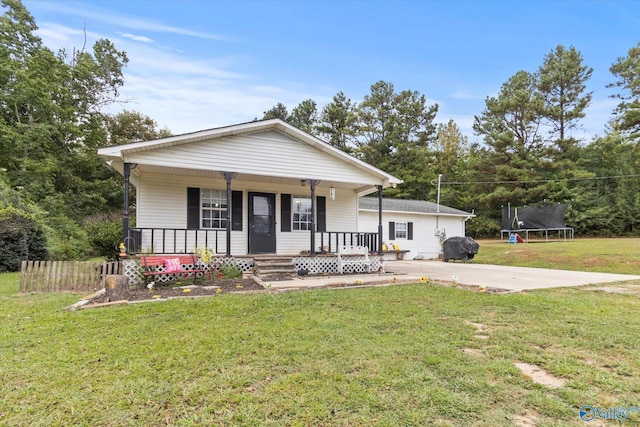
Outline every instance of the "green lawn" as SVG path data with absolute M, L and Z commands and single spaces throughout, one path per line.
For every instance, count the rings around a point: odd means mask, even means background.
M 18 274 L 0 274 L 0 425 L 175 426 L 350 426 L 501 425 L 582 426 L 577 409 L 586 404 L 602 407 L 640 406 L 640 294 L 621 295 L 582 289 L 557 289 L 515 294 L 488 294 L 429 284 L 398 285 L 389 287 L 242 295 L 227 294 L 207 299 L 178 300 L 69 312 L 64 309 L 79 299 L 73 294 L 16 295 Z M 554 389 L 533 383 L 514 366 L 515 361 L 534 364 L 567 381 L 563 387 Z M 640 412 L 627 419 L 628 426 L 640 423 Z M 591 425 L 616 425 L 598 421 Z
M 546 243 L 509 244 L 505 242 L 482 240 L 478 241 L 480 248 L 478 255 L 474 258 L 474 262 L 501 265 L 510 265 L 530 267 L 540 267 L 569 270 L 602 272 L 640 275 L 640 238 L 611 238 L 609 239 L 577 239 L 573 241 L 557 241 Z

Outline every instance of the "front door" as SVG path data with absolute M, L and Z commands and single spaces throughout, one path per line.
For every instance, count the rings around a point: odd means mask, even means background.
M 250 254 L 271 253 L 276 253 L 275 215 L 275 194 L 271 193 L 259 193 L 249 192 L 249 241 L 248 246 Z

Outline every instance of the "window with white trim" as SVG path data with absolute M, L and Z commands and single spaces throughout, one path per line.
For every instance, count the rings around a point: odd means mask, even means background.
M 310 230 L 312 217 L 311 208 L 311 198 L 307 196 L 294 196 L 292 198 L 292 230 Z
M 408 237 L 408 223 L 404 222 L 396 222 L 395 225 L 395 239 L 407 239 Z
M 227 211 L 228 207 L 226 190 L 202 189 L 201 192 L 201 214 L 202 228 L 226 229 Z

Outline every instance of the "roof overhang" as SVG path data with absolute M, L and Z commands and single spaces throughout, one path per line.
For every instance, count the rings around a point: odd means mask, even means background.
M 179 135 L 153 140 L 100 148 L 97 153 L 118 171 L 123 174 L 123 163 L 127 161 L 127 157 L 133 154 L 202 141 L 265 131 L 277 131 L 289 136 L 296 140 L 310 145 L 338 159 L 371 175 L 375 184 L 350 184 L 358 195 L 365 195 L 376 191 L 379 184 L 384 188 L 394 187 L 402 183 L 403 181 L 348 154 L 307 133 L 302 131 L 279 119 L 257 121 Z M 139 169 L 133 171 L 133 175 L 145 173 L 182 174 L 199 174 L 216 173 L 222 171 L 203 171 L 196 168 L 192 171 L 187 168 L 171 171 L 171 168 L 157 166 L 138 163 Z M 263 182 L 265 176 L 275 180 L 281 179 L 285 180 L 298 179 L 300 177 L 275 177 L 270 175 L 257 173 L 253 179 L 259 176 Z M 246 179 L 251 179 L 250 175 L 244 174 Z M 348 183 L 342 183 L 342 187 Z

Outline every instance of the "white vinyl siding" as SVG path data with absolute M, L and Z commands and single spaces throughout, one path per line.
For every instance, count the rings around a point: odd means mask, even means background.
M 465 218 L 458 216 L 437 216 L 433 215 L 383 211 L 383 239 L 390 247 L 392 242 L 398 244 L 401 250 L 409 250 L 410 252 L 404 255 L 404 259 L 413 259 L 416 255 L 421 255 L 428 259 L 437 258 L 441 251 L 440 241 L 436 233 L 436 228 L 445 229 L 447 238 L 457 236 L 465 236 Z M 367 210 L 360 210 L 359 215 L 358 231 L 365 232 L 376 232 L 378 225 L 378 213 Z M 401 239 L 398 235 L 398 225 L 408 223 L 413 222 L 413 240 Z M 396 240 L 389 241 L 389 222 L 395 222 Z
M 226 188 L 226 182 L 222 179 L 215 180 L 204 178 L 156 175 L 147 174 L 137 181 L 137 193 L 136 226 L 146 228 L 187 228 L 187 187 L 205 188 Z M 243 191 L 243 204 L 242 231 L 231 231 L 231 255 L 246 255 L 248 250 L 248 192 L 274 193 L 276 197 L 276 251 L 280 254 L 297 254 L 310 249 L 310 231 L 288 232 L 280 232 L 281 216 L 281 194 L 292 194 L 301 195 L 301 185 L 277 185 L 261 182 L 251 182 L 236 180 L 232 182 L 232 191 Z M 335 201 L 329 199 L 329 186 L 320 184 L 316 189 L 316 195 L 326 197 L 326 221 L 327 231 L 357 231 L 357 196 L 353 191 L 337 188 Z M 226 253 L 226 244 L 224 230 L 220 230 L 216 253 Z M 188 242 L 187 251 L 193 250 L 193 242 Z M 209 246 L 212 250 L 216 249 L 215 243 L 210 241 Z M 319 248 L 321 243 L 317 237 L 316 244 Z M 203 238 L 199 238 L 199 245 L 202 246 Z M 310 191 L 308 185 L 304 191 Z M 149 249 L 143 245 L 143 249 Z
M 128 154 L 127 162 L 170 167 L 211 171 L 232 170 L 237 173 L 299 179 L 309 177 L 337 182 L 355 182 L 373 185 L 380 184 L 380 180 L 352 164 L 339 160 L 334 156 L 308 144 L 297 141 L 288 136 L 275 131 L 270 131 L 253 134 L 248 134 L 186 144 L 175 147 L 162 148 L 152 151 Z
M 186 205 L 187 201 L 186 184 L 175 178 L 170 176 L 162 176 L 147 175 L 137 180 L 136 190 L 137 196 L 136 216 L 137 220 L 136 224 L 138 227 L 159 228 L 165 227 L 182 228 L 187 228 L 187 212 Z

